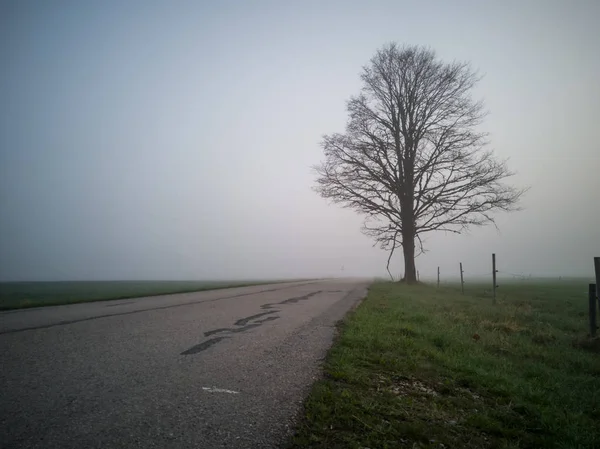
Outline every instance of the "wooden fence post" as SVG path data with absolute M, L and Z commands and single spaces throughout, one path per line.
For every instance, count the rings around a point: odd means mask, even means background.
M 600 257 L 594 257 L 594 268 L 595 272 L 596 288 L 596 292 L 598 297 L 600 302 L 600 295 L 598 295 L 600 288 Z
M 594 257 L 594 267 L 596 284 L 589 284 L 589 294 L 590 334 L 592 338 L 596 335 L 597 325 L 597 309 L 600 305 L 600 257 Z M 597 298 L 598 303 L 599 304 L 595 303 Z
M 460 262 L 460 271 L 461 285 L 461 289 L 463 296 L 464 294 L 464 284 L 463 273 L 462 262 Z
M 590 336 L 593 338 L 596 334 L 597 324 L 596 317 L 597 319 L 596 304 L 596 284 L 589 283 L 589 314 Z
M 497 286 L 496 277 L 497 270 L 496 269 L 496 256 L 494 252 L 492 255 L 492 260 L 493 288 L 493 301 L 494 305 L 496 302 L 496 290 Z
M 440 268 L 438 265 L 437 270 L 437 288 L 439 288 L 440 280 Z

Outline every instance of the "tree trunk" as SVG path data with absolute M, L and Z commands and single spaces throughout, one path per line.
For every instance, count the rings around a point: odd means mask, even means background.
M 405 269 L 404 282 L 409 283 L 417 283 L 416 275 L 415 254 L 415 234 L 411 232 L 407 232 L 403 234 L 402 242 L 403 248 L 404 259 Z
M 402 243 L 405 267 L 405 273 L 403 281 L 410 284 L 416 283 L 415 247 L 416 227 L 414 212 L 414 208 L 413 191 L 407 191 L 404 195 L 400 195 L 401 208 L 402 214 Z M 413 185 L 412 171 L 414 166 L 406 161 L 403 162 L 404 168 L 404 173 L 407 173 L 406 180 L 408 187 Z

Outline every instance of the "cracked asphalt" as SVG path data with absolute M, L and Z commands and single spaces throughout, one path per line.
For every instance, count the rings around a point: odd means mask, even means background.
M 369 279 L 340 279 L 266 285 L 154 297 L 0 312 L 0 448 L 277 448 L 289 436 L 302 401 L 320 372 L 319 368 L 334 335 L 335 323 L 366 294 Z

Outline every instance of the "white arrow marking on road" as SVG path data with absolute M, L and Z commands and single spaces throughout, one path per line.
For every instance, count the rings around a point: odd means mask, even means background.
M 231 390 L 218 388 L 214 387 L 202 387 L 203 390 L 208 392 L 215 393 L 224 393 L 235 394 L 239 394 L 239 392 Z

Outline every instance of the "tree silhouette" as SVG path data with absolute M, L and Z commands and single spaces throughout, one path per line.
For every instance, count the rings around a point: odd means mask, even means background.
M 487 149 L 487 134 L 477 129 L 485 116 L 482 103 L 471 99 L 471 91 L 480 79 L 466 62 L 443 63 L 431 49 L 393 44 L 381 48 L 363 70 L 361 77 L 363 84 L 361 93 L 347 102 L 348 120 L 345 133 L 325 135 L 322 142 L 325 160 L 315 168 L 318 176 L 315 189 L 321 196 L 366 215 L 363 232 L 372 237 L 381 248 L 390 251 L 388 265 L 395 249 L 402 245 L 405 265 L 404 281 L 416 282 L 415 257 L 423 251 L 421 235 L 434 231 L 462 232 L 470 227 L 494 223 L 493 211 L 516 211 L 518 200 L 525 191 L 503 183 L 513 173 Z

